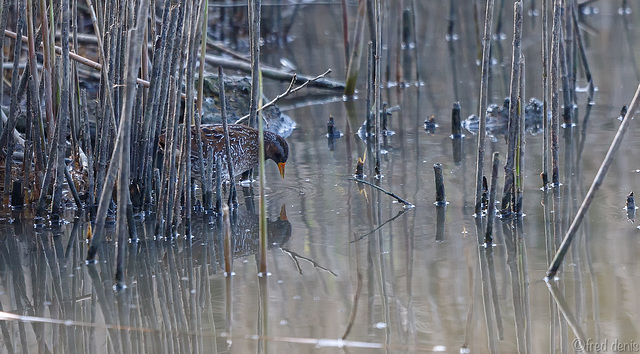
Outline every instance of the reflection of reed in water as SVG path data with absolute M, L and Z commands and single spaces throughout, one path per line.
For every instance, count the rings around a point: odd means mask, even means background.
M 215 324 L 225 321 L 216 316 L 221 312 L 214 301 L 220 289 L 215 286 L 214 274 L 223 266 L 220 233 L 216 223 L 194 222 L 195 239 L 153 240 L 153 222 L 137 224 L 140 242 L 128 244 L 128 259 L 125 267 L 127 288 L 119 292 L 114 290 L 115 249 L 111 242 L 98 248 L 100 263 L 85 265 L 84 257 L 85 243 L 79 236 L 85 234 L 87 225 L 78 217 L 73 224 L 57 228 L 36 230 L 30 227 L 24 227 L 19 216 L 13 224 L 0 225 L 0 287 L 4 293 L 14 296 L 0 295 L 0 311 L 8 311 L 19 316 L 35 316 L 27 320 L 0 321 L 0 351 L 14 352 L 37 345 L 42 351 L 77 352 L 135 352 L 133 348 L 142 346 L 153 352 L 184 352 L 195 353 L 220 346 Z M 232 220 L 232 234 L 235 242 L 234 257 L 247 256 L 258 252 L 258 214 L 242 207 Z M 268 220 L 268 243 L 270 247 L 284 245 L 290 238 L 292 229 L 283 206 L 278 217 Z
M 248 256 L 258 252 L 259 239 L 259 217 L 256 210 L 255 214 L 250 208 L 239 208 L 231 217 L 231 224 L 233 248 L 233 254 L 234 258 Z M 287 218 L 285 205 L 282 205 L 280 213 L 277 218 L 267 218 L 268 232 L 267 236 L 268 240 L 268 248 L 283 246 L 290 238 L 292 230 L 291 224 Z M 211 227 L 205 223 L 201 223 L 200 225 L 194 226 L 193 233 L 196 237 L 193 251 L 195 257 L 203 242 L 198 242 L 200 237 L 210 240 L 217 240 L 220 234 L 218 227 Z M 217 247 L 220 243 L 214 241 L 216 255 L 222 255 L 222 249 Z

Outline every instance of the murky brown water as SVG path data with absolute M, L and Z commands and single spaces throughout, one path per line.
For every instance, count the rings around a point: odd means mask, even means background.
M 392 198 L 348 180 L 366 147 L 354 134 L 364 115 L 364 99 L 306 106 L 286 111 L 299 125 L 289 138 L 290 150 L 286 179 L 280 179 L 275 164 L 267 164 L 269 232 L 268 277 L 258 279 L 255 252 L 257 248 L 257 215 L 247 190 L 238 192 L 241 202 L 235 233 L 234 276 L 225 277 L 220 267 L 222 243 L 215 219 L 206 219 L 194 225 L 194 240 L 157 241 L 142 221 L 138 226 L 141 242 L 129 246 L 126 292 L 113 291 L 115 248 L 112 242 L 101 249 L 97 266 L 84 265 L 86 223 L 68 214 L 69 223 L 58 228 L 35 229 L 28 216 L 13 215 L 17 222 L 0 224 L 0 311 L 51 319 L 50 323 L 37 319 L 0 321 L 0 346 L 3 351 L 112 352 L 269 352 L 273 353 L 340 352 L 339 346 L 350 346 L 348 352 L 460 352 L 464 346 L 472 352 L 570 352 L 575 350 L 577 331 L 593 345 L 602 344 L 612 352 L 616 343 L 640 351 L 638 294 L 640 281 L 638 223 L 628 220 L 623 208 L 626 195 L 639 186 L 637 153 L 640 143 L 634 121 L 566 261 L 553 298 L 543 278 L 548 264 L 545 229 L 560 239 L 569 225 L 617 129 L 620 107 L 629 103 L 638 81 L 628 43 L 638 46 L 638 10 L 628 16 L 630 33 L 617 13 L 618 2 L 596 2 L 599 13 L 584 19 L 594 32 L 586 35 L 590 64 L 598 90 L 586 124 L 587 94 L 578 92 L 578 125 L 561 140 L 561 198 L 548 197 L 547 205 L 556 204 L 546 223 L 540 183 L 542 136 L 526 136 L 525 217 L 519 226 L 496 221 L 495 248 L 480 248 L 473 213 L 476 137 L 465 131 L 461 158 L 455 157 L 449 119 L 452 102 L 461 101 L 463 118 L 476 111 L 479 82 L 472 8 L 457 9 L 455 31 L 460 39 L 448 43 L 445 38 L 449 7 L 443 3 L 418 1 L 419 59 L 424 86 L 384 90 L 384 100 L 401 108 L 388 122 L 395 135 L 386 138 L 381 186 L 417 205 L 407 212 Z M 294 63 L 302 73 L 318 74 L 331 67 L 336 78 L 344 77 L 339 1 L 303 7 L 292 30 L 292 40 L 283 51 L 263 48 L 266 62 L 278 63 L 282 56 Z M 527 59 L 526 95 L 541 97 L 540 17 L 525 16 L 523 50 Z M 500 103 L 506 95 L 509 62 L 500 59 L 493 68 L 492 101 Z M 443 164 L 448 207 L 436 209 L 432 164 Z M 337 127 L 345 134 L 330 148 L 325 134 L 328 115 L 335 117 Z M 354 322 L 346 342 L 336 342 L 346 331 L 359 281 L 360 289 Z M 499 151 L 504 162 L 505 141 L 500 136 L 488 146 L 488 152 Z M 423 121 L 433 113 L 439 126 L 432 135 L 423 129 Z M 510 57 L 510 34 L 495 51 Z M 391 74 L 395 77 L 395 41 L 390 42 Z M 510 33 L 512 11 L 506 8 L 504 29 Z M 270 97 L 284 88 L 269 83 Z M 366 168 L 371 176 L 369 151 Z

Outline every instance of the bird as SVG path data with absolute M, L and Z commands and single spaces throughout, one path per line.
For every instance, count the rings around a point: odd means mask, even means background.
M 228 124 L 230 152 L 235 177 L 257 166 L 259 161 L 259 144 L 258 140 L 259 134 L 258 130 L 243 124 Z M 210 154 L 214 154 L 213 161 L 220 158 L 222 167 L 221 176 L 222 180 L 230 180 L 228 171 L 225 151 L 224 130 L 222 124 L 201 124 L 201 136 L 205 167 Z M 288 156 L 288 144 L 284 138 L 272 132 L 264 130 L 264 144 L 265 160 L 272 160 L 277 164 L 281 177 L 284 178 L 285 166 Z M 192 125 L 191 130 L 192 137 L 191 156 L 192 178 L 200 175 L 198 159 L 197 132 L 196 127 Z M 160 147 L 164 149 L 166 139 L 163 133 L 159 138 Z M 215 176 L 215 165 L 213 169 Z

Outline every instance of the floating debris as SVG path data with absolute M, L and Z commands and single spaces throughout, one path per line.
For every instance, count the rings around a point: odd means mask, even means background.
M 358 161 L 357 162 L 354 176 L 359 179 L 361 179 L 365 177 L 364 172 L 364 161 L 362 158 L 358 157 Z
M 619 121 L 622 121 L 626 115 L 628 110 L 628 107 L 625 105 L 621 108 L 620 115 L 618 118 Z
M 327 122 L 327 137 L 331 139 L 337 139 L 343 136 L 343 133 L 338 130 L 335 126 L 334 116 L 330 116 L 328 121 Z
M 428 134 L 435 134 L 436 130 L 436 129 L 439 125 L 436 123 L 434 115 L 430 115 L 425 121 L 424 124 L 424 128 Z

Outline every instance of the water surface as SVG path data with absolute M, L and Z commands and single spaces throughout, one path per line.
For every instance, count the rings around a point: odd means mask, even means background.
M 402 109 L 391 116 L 388 127 L 396 133 L 385 139 L 380 186 L 402 196 L 417 207 L 408 211 L 387 195 L 349 180 L 358 157 L 364 157 L 367 147 L 355 134 L 365 115 L 364 91 L 346 102 L 338 95 L 324 104 L 301 104 L 296 96 L 280 104 L 285 111 L 299 124 L 288 140 L 291 149 L 285 179 L 280 179 L 275 164 L 267 163 L 267 210 L 269 221 L 268 277 L 257 277 L 257 200 L 249 189 L 239 191 L 240 206 L 234 229 L 234 275 L 226 278 L 222 266 L 222 238 L 216 217 L 199 217 L 194 225 L 194 239 L 154 240 L 151 214 L 137 225 L 141 241 L 128 246 L 126 291 L 114 292 L 115 245 L 111 241 L 100 248 L 98 265 L 85 265 L 87 222 L 70 211 L 65 226 L 35 228 L 29 215 L 7 214 L 0 228 L 0 311 L 54 320 L 49 323 L 39 320 L 0 321 L 2 351 L 123 352 L 337 352 L 342 345 L 350 346 L 348 352 L 464 352 L 563 352 L 576 350 L 576 332 L 596 343 L 631 345 L 640 342 L 637 298 L 639 280 L 637 222 L 628 220 L 624 208 L 626 194 L 638 188 L 637 125 L 634 121 L 578 235 L 558 280 L 555 301 L 543 279 L 550 256 L 547 240 L 560 240 L 572 220 L 617 130 L 620 107 L 629 103 L 639 79 L 634 64 L 637 13 L 621 17 L 615 2 L 595 2 L 600 13 L 582 19 L 593 31 L 583 33 L 597 90 L 591 107 L 586 93 L 577 93 L 577 126 L 561 132 L 561 182 L 558 199 L 541 191 L 542 136 L 526 136 L 525 216 L 520 223 L 496 220 L 493 249 L 482 248 L 473 212 L 477 137 L 468 132 L 462 140 L 451 140 L 450 114 L 453 101 L 461 102 L 463 117 L 477 113 L 479 82 L 473 8 L 460 6 L 455 9 L 455 41 L 447 41 L 448 3 L 417 1 L 417 47 L 422 84 L 416 84 L 413 62 L 401 63 L 408 87 L 399 89 L 396 81 L 396 20 L 390 21 L 389 51 L 391 87 L 382 91 L 385 101 Z M 295 64 L 300 72 L 315 75 L 331 67 L 335 79 L 345 76 L 339 1 L 303 6 L 282 50 L 270 44 L 263 47 L 264 62 L 278 64 L 283 57 Z M 541 97 L 540 16 L 525 16 L 523 52 L 526 56 L 526 95 Z M 501 103 L 507 94 L 512 11 L 506 6 L 503 27 L 506 38 L 495 42 L 495 63 L 492 67 L 491 102 Z M 436 208 L 433 169 L 435 162 L 444 166 L 447 206 Z M 326 136 L 326 122 L 331 114 L 344 136 L 330 144 Z M 499 135 L 488 144 L 486 159 L 495 150 L 505 159 L 505 138 Z M 439 125 L 433 133 L 424 130 L 423 121 L 432 114 Z M 270 97 L 284 90 L 284 84 L 267 83 Z M 364 165 L 371 183 L 373 154 L 369 151 Z M 335 342 L 345 334 L 353 310 L 356 314 L 346 342 Z M 578 86 L 587 85 L 579 69 Z M 397 18 L 396 4 L 391 5 L 391 18 Z M 552 211 L 545 217 L 544 204 Z

